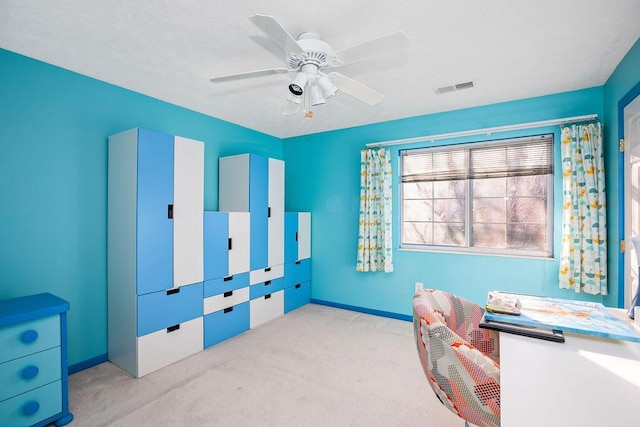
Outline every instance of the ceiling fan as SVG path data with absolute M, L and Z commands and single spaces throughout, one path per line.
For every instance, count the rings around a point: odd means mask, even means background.
M 274 74 L 296 72 L 295 76 L 289 85 L 283 115 L 296 114 L 302 105 L 306 117 L 312 117 L 313 113 L 309 107 L 323 104 L 339 90 L 369 105 L 376 105 L 384 99 L 383 94 L 357 81 L 336 72 L 328 72 L 328 69 L 354 63 L 371 57 L 385 50 L 399 50 L 407 47 L 409 39 L 403 31 L 397 31 L 336 51 L 315 33 L 304 32 L 294 39 L 273 16 L 257 14 L 248 18 L 287 54 L 286 67 L 264 69 L 214 77 L 209 80 L 217 83 Z

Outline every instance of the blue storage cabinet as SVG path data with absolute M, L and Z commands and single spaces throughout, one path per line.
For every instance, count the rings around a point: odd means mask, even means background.
M 227 212 L 251 212 L 250 225 L 250 270 L 259 270 L 284 263 L 284 161 L 252 154 L 243 154 L 234 156 L 220 157 L 219 162 L 219 210 Z
M 311 290 L 311 264 L 310 260 L 311 240 L 311 216 L 309 212 L 287 212 L 285 215 L 285 255 L 284 278 L 284 312 L 287 313 L 310 302 Z
M 204 146 L 202 142 L 144 129 L 135 128 L 109 137 L 108 190 L 108 359 L 135 377 L 140 377 L 201 350 L 203 346 L 203 316 L 202 307 L 203 283 Z
M 69 309 L 69 302 L 47 293 L 0 301 L 0 425 L 12 426 L 27 425 L 43 426 L 53 423 L 58 426 L 63 426 L 72 421 L 73 417 L 68 408 L 68 384 L 66 322 L 66 313 Z
M 204 315 L 204 349 L 212 346 L 241 333 L 249 329 L 249 226 L 249 213 L 241 212 L 204 212 L 204 272 L 205 276 L 203 309 Z

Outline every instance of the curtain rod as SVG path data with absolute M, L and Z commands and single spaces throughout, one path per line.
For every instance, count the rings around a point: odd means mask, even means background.
M 430 135 L 418 137 L 366 144 L 366 148 L 376 147 L 380 147 L 429 141 L 432 142 L 439 140 L 457 137 L 485 134 L 489 135 L 493 133 L 540 127 L 576 122 L 593 120 L 599 118 L 596 113 L 587 115 L 563 118 L 509 125 L 463 131 Z

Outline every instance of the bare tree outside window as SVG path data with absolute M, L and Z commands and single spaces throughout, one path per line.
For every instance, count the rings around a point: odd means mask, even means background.
M 541 136 L 428 149 L 404 150 L 400 152 L 402 176 L 401 184 L 402 204 L 402 247 L 418 249 L 438 249 L 541 256 L 549 256 L 552 252 L 551 232 L 552 228 L 553 135 Z

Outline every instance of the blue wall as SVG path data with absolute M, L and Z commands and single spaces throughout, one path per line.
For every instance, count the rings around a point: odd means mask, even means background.
M 603 299 L 557 288 L 558 254 L 560 245 L 561 177 L 557 174 L 554 185 L 555 257 L 549 260 L 398 250 L 397 204 L 398 184 L 394 183 L 394 273 L 356 273 L 355 268 L 358 227 L 360 151 L 366 143 L 536 121 L 595 113 L 603 117 L 603 88 L 599 87 L 567 93 L 399 120 L 367 126 L 286 139 L 283 148 L 287 163 L 286 178 L 287 210 L 308 210 L 312 212 L 312 298 L 336 304 L 409 315 L 415 281 L 423 282 L 425 286 L 444 289 L 479 303 L 485 302 L 488 291 L 495 289 L 568 298 L 581 298 L 598 301 Z M 439 141 L 436 145 L 536 134 L 555 133 L 555 141 L 559 142 L 559 125 L 545 128 L 507 132 L 489 136 L 469 137 Z M 392 164 L 397 182 L 398 150 L 412 146 L 391 146 Z M 559 144 L 556 144 L 556 168 L 559 172 Z
M 289 139 L 284 141 L 0 49 L 0 118 L 0 196 L 4 206 L 0 215 L 0 299 L 48 291 L 69 300 L 69 363 L 76 364 L 106 354 L 106 198 L 107 136 L 134 127 L 143 127 L 205 141 L 205 210 L 217 210 L 217 160 L 219 156 L 248 152 L 286 159 L 286 209 L 312 211 L 312 298 L 330 302 L 409 316 L 414 281 L 446 289 L 481 303 L 489 290 L 502 289 L 576 299 L 575 293 L 556 288 L 557 259 L 547 260 L 403 251 L 395 250 L 395 273 L 355 273 L 359 188 L 359 152 L 367 143 L 593 113 L 604 117 L 607 148 L 609 225 L 610 235 L 617 240 L 617 101 L 640 80 L 640 43 L 636 43 L 604 87 L 431 115 Z M 584 297 L 616 306 L 617 292 L 617 244 L 610 245 L 610 297 Z M 558 127 L 492 135 L 498 137 L 554 132 L 558 140 Z M 560 179 L 555 179 L 555 222 L 559 225 Z M 480 139 L 478 137 L 441 141 L 443 145 Z M 397 154 L 399 147 L 391 147 L 397 173 Z M 557 255 L 559 240 L 557 232 L 554 241 Z
M 0 216 L 0 299 L 44 292 L 50 292 L 70 302 L 69 323 L 69 363 L 74 364 L 105 355 L 107 351 L 106 293 L 107 173 L 107 136 L 136 126 L 205 141 L 205 210 L 217 210 L 217 160 L 219 156 L 248 152 L 282 158 L 281 140 L 40 62 L 4 50 L 0 50 L 0 183 L 0 196 L 3 206 Z
M 412 118 L 284 140 L 284 156 L 287 162 L 286 176 L 287 210 L 312 210 L 312 254 L 312 298 L 330 303 L 407 315 L 411 313 L 410 303 L 416 281 L 423 282 L 425 286 L 443 288 L 479 303 L 485 302 L 487 292 L 496 289 L 602 302 L 609 306 L 620 306 L 619 258 L 618 254 L 620 190 L 619 180 L 617 106 L 619 100 L 640 81 L 640 39 L 626 55 L 603 87 Z M 580 294 L 557 288 L 558 254 L 560 246 L 561 179 L 556 175 L 554 186 L 555 202 L 554 258 L 548 260 L 441 253 L 427 253 L 398 250 L 397 182 L 394 187 L 395 212 L 394 261 L 395 271 L 391 273 L 355 273 L 359 195 L 359 152 L 368 143 L 550 119 L 596 113 L 604 124 L 608 195 L 609 273 L 609 295 L 603 297 Z M 441 141 L 440 145 L 487 139 L 553 132 L 558 142 L 558 127 L 504 133 L 487 137 L 471 137 Z M 397 177 L 398 149 L 416 146 L 392 146 L 394 176 Z M 559 146 L 556 144 L 556 163 L 559 167 Z

